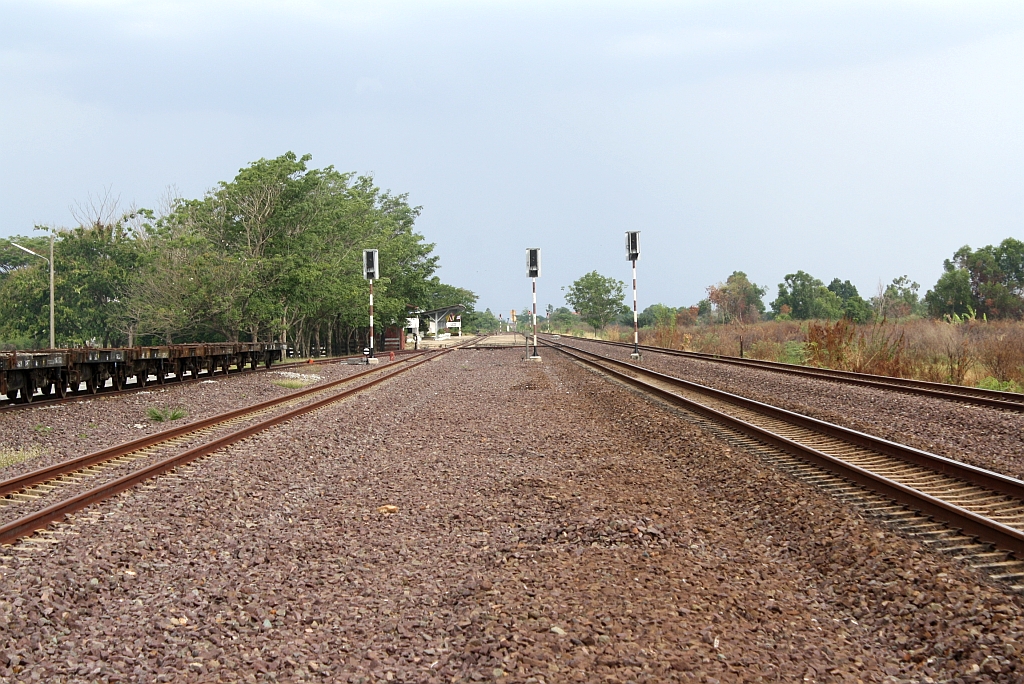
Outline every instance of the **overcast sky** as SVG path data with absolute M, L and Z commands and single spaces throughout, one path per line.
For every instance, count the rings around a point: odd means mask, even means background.
M 530 302 L 523 250 L 536 245 L 544 251 L 539 303 L 562 305 L 560 289 L 591 269 L 629 282 L 622 233 L 641 229 L 640 304 L 692 305 L 736 269 L 769 288 L 769 302 L 783 276 L 800 268 L 823 280 L 850 279 L 868 297 L 880 283 L 905 273 L 929 289 L 954 250 L 1024 235 L 1024 3 L 948 2 L 379 2 L 159 2 L 0 0 L 0 236 L 29 233 L 34 224 L 74 225 L 69 207 L 109 188 L 123 203 L 156 208 L 169 185 L 194 198 L 257 158 L 312 153 L 314 165 L 373 174 L 379 184 L 424 207 L 418 230 L 437 245 L 444 281 L 478 292 L 479 306 L 504 311 Z

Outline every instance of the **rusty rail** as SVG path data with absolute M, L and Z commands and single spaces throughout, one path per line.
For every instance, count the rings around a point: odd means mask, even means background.
M 849 384 L 901 392 L 1016 412 L 1024 412 L 1024 394 L 902 378 L 804 366 L 763 360 L 724 356 L 643 345 L 639 345 L 642 351 L 759 369 L 836 381 Z M 581 338 L 588 342 L 595 342 L 606 345 L 633 349 L 633 344 L 611 341 Z
M 360 385 L 273 417 L 162 460 L 144 468 L 18 519 L 0 527 L 0 544 L 8 544 L 91 504 L 113 496 L 145 480 L 156 476 L 298 416 L 315 410 L 369 388 L 447 353 L 453 349 L 444 349 L 434 353 L 425 353 L 418 359 Z M 290 394 L 279 399 L 266 402 L 153 435 L 46 469 L 42 469 L 27 475 L 38 475 L 48 471 L 50 479 L 102 461 L 93 459 L 106 455 L 102 460 L 109 460 L 123 454 L 199 429 L 201 423 L 214 424 L 285 401 L 362 377 L 372 372 L 388 371 L 388 367 L 372 369 L 329 384 Z M 54 468 L 76 464 L 74 468 L 54 474 Z M 6 483 L 22 478 L 13 478 Z
M 678 395 L 611 367 L 607 364 L 696 392 L 833 437 L 837 437 L 857 446 L 865 447 L 911 464 L 919 465 L 969 483 L 1024 501 L 1024 482 L 1013 478 L 775 407 L 743 397 L 680 379 L 546 339 L 545 344 L 588 366 L 595 368 L 645 392 L 733 428 L 762 442 L 809 461 L 833 473 L 958 528 L 973 536 L 1024 558 L 1024 532 L 985 517 L 962 507 L 852 464 L 713 408 Z

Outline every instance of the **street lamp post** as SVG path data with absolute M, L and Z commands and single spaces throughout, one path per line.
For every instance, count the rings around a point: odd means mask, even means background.
M 50 254 L 49 258 L 43 256 L 31 250 L 16 243 L 11 242 L 11 244 L 28 253 L 34 255 L 47 261 L 49 266 L 49 349 L 55 349 L 54 306 L 54 264 L 53 260 L 54 240 L 51 233 L 49 249 Z
M 633 307 L 634 329 L 634 349 L 630 357 L 638 361 L 640 358 L 640 352 L 638 342 L 638 323 L 637 290 L 636 263 L 640 256 L 639 231 L 627 231 L 626 236 L 627 258 L 632 264 Z

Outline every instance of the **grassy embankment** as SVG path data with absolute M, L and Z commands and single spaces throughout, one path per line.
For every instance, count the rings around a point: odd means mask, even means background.
M 742 341 L 745 357 L 782 362 L 1019 392 L 1024 392 L 1024 322 L 1006 321 L 967 321 L 959 323 L 927 319 L 908 320 L 857 325 L 844 321 L 767 321 L 749 325 L 703 325 L 641 329 L 641 344 L 738 357 Z M 610 340 L 632 341 L 632 329 L 612 326 L 600 336 Z

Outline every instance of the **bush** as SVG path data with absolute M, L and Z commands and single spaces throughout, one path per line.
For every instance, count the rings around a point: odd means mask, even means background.
M 1024 333 L 1019 325 L 1008 324 L 1004 321 L 983 326 L 980 331 L 978 347 L 980 361 L 994 379 L 1004 383 L 1024 381 Z
M 983 389 L 1007 392 L 1024 393 L 1024 386 L 1014 381 L 1002 381 L 990 376 L 985 378 L 978 383 L 978 387 Z
M 182 408 L 163 409 L 157 408 L 148 408 L 147 415 L 150 420 L 154 422 L 164 422 L 177 420 L 182 418 L 187 415 L 186 411 Z
M 748 325 L 724 324 L 701 324 L 640 330 L 641 343 L 723 356 L 739 356 L 741 339 L 745 356 L 750 358 L 839 369 L 956 384 L 973 385 L 999 383 L 1000 387 L 1024 386 L 1024 322 L 1008 321 L 989 322 L 968 316 L 957 316 L 942 320 L 913 318 L 896 322 L 882 320 L 858 325 L 848 320 L 803 322 L 782 320 L 764 321 Z M 632 328 L 608 329 L 608 338 L 632 342 Z

